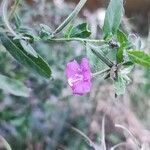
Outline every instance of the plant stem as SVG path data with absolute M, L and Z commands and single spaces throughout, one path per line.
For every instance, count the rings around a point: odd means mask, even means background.
M 13 18 L 17 8 L 21 0 L 15 0 L 14 4 L 9 15 L 9 20 L 13 20 L 11 19 Z
M 7 150 L 12 150 L 10 146 L 6 140 L 0 135 L 0 140 L 3 144 Z
M 71 129 L 80 135 L 86 140 L 90 147 L 93 147 L 91 148 L 95 149 L 95 144 L 96 143 L 92 142 L 92 139 L 91 141 L 89 137 L 88 137 L 82 132 L 78 129 L 74 127 L 71 127 Z
M 102 121 L 102 128 L 101 131 L 102 131 L 101 135 L 102 133 L 101 138 L 101 145 L 103 149 L 104 150 L 106 150 L 106 146 L 105 135 L 105 116 L 104 114 Z
M 6 26 L 10 33 L 12 33 L 13 36 L 17 36 L 17 35 L 13 29 L 11 27 L 8 20 L 8 16 L 7 15 L 9 14 L 7 14 L 8 0 L 3 0 L 2 5 L 2 12 L 3 20 Z
M 110 67 L 109 69 L 105 69 L 103 70 L 92 74 L 92 77 L 94 77 L 98 75 L 101 75 L 109 71 L 110 71 Z
M 65 22 L 61 22 L 63 23 L 53 32 L 53 36 L 54 36 L 65 28 L 74 18 L 80 11 L 86 2 L 88 0 L 80 0 L 80 1 L 76 7 L 73 11 L 64 21 Z
M 109 149 L 112 150 L 116 150 L 114 149 L 118 148 L 122 146 L 125 146 L 127 144 L 124 142 L 117 144 Z
M 49 39 L 49 41 L 62 42 L 66 42 L 75 41 L 84 42 L 97 43 L 105 43 L 105 41 L 104 40 L 90 39 L 74 38 L 51 38 L 53 39 Z
M 135 143 L 138 150 L 141 150 L 141 145 L 132 133 L 131 131 L 130 131 L 125 127 L 119 124 L 115 124 L 115 127 L 120 128 L 127 132 L 132 138 Z

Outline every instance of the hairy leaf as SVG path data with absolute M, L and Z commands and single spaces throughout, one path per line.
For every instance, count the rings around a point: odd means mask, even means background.
M 117 38 L 120 44 L 123 45 L 128 42 L 128 38 L 124 32 L 120 30 L 118 30 L 117 33 Z
M 131 51 L 132 50 L 128 51 L 128 53 L 130 60 L 134 63 L 141 65 L 145 67 L 150 67 L 150 55 L 145 53 L 144 51 L 133 50 Z
M 104 23 L 103 30 L 104 38 L 106 38 L 112 35 L 116 34 L 121 22 L 122 17 L 124 13 L 123 2 L 123 0 L 111 0 L 109 4 L 108 9 L 107 9 L 105 18 Z
M 37 58 L 38 58 L 38 55 L 31 45 L 26 41 L 21 39 L 20 42 L 21 45 L 24 50 L 29 54 Z
M 48 26 L 44 24 L 40 24 L 41 29 L 40 34 L 40 38 L 46 40 L 51 38 L 52 36 L 52 29 Z
M 90 61 L 90 65 L 92 69 L 93 72 L 98 72 L 99 71 L 107 68 L 107 65 L 94 54 L 93 53 L 91 50 L 91 48 L 89 44 L 86 44 L 86 52 L 87 56 Z M 99 50 L 100 48 L 95 46 L 96 47 L 94 48 Z
M 124 49 L 125 48 L 121 47 L 117 50 L 117 56 L 116 54 L 117 59 L 117 63 L 119 63 L 123 62 L 123 53 Z
M 118 74 L 117 78 L 114 83 L 115 88 L 115 92 L 117 96 L 122 95 L 125 93 L 126 86 L 126 82 L 125 79 L 120 75 L 122 74 Z

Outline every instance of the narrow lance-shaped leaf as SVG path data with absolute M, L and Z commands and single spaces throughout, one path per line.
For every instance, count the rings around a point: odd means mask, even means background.
M 117 38 L 120 45 L 119 49 L 118 47 L 116 58 L 117 56 L 117 63 L 119 63 L 123 62 L 123 57 L 124 49 L 128 44 L 128 38 L 124 32 L 120 30 L 118 30 L 117 33 Z
M 104 38 L 106 38 L 112 35 L 116 34 L 121 22 L 122 17 L 124 13 L 123 2 L 123 0 L 111 0 L 109 4 L 108 8 L 106 12 L 104 23 L 103 30 Z
M 17 96 L 28 97 L 29 95 L 30 90 L 21 82 L 17 80 L 13 79 L 10 78 L 0 74 L 0 89 L 1 89 L 7 92 Z
M 141 65 L 145 67 L 150 67 L 150 55 L 145 53 L 144 51 L 130 50 L 129 52 L 128 50 L 128 55 L 131 61 L 134 63 Z
M 128 41 L 128 37 L 127 36 L 123 31 L 119 30 L 117 32 L 117 38 L 120 44 L 120 45 L 125 46 L 125 45 Z
M 24 50 L 29 54 L 37 58 L 38 58 L 38 55 L 31 45 L 26 41 L 22 39 L 21 38 L 20 43 L 21 45 Z
M 16 40 L 13 41 L 12 38 L 10 38 L 6 35 L 4 33 L 0 32 L 0 39 L 3 45 L 10 54 L 20 63 L 32 71 L 33 71 L 44 77 L 49 78 L 50 78 L 51 74 L 51 70 L 48 64 L 44 61 L 40 55 L 39 54 L 37 58 L 29 54 L 25 51 L 24 50 L 18 41 Z

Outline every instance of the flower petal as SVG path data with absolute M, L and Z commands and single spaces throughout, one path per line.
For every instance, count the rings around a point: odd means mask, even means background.
M 80 66 L 81 64 L 81 68 L 82 70 L 86 70 L 90 71 L 89 62 L 87 58 L 82 58 L 81 62 Z
M 83 58 L 81 62 L 81 67 L 82 73 L 84 77 L 84 80 L 91 80 L 91 72 L 89 62 L 87 58 Z
M 66 69 L 66 73 L 68 81 L 69 84 L 73 92 L 73 94 L 82 95 L 86 94 L 86 93 L 90 92 L 92 84 L 91 81 L 91 72 L 89 62 L 87 58 L 83 58 L 81 61 L 81 64 L 79 65 L 76 60 L 72 61 L 68 63 Z
M 67 78 L 71 78 L 75 76 L 75 74 L 78 74 L 80 70 L 80 67 L 76 60 L 74 60 L 72 61 L 67 64 L 66 73 Z
M 73 94 L 78 95 L 84 95 L 89 92 L 90 92 L 91 88 L 91 82 L 88 82 L 80 81 L 76 83 L 75 83 L 72 88 L 73 92 Z

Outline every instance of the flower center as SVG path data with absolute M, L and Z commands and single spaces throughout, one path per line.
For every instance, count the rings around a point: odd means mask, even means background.
M 74 83 L 78 82 L 79 81 L 83 81 L 83 75 L 77 74 L 74 75 L 76 76 L 69 78 L 68 79 L 68 84 L 72 87 Z

